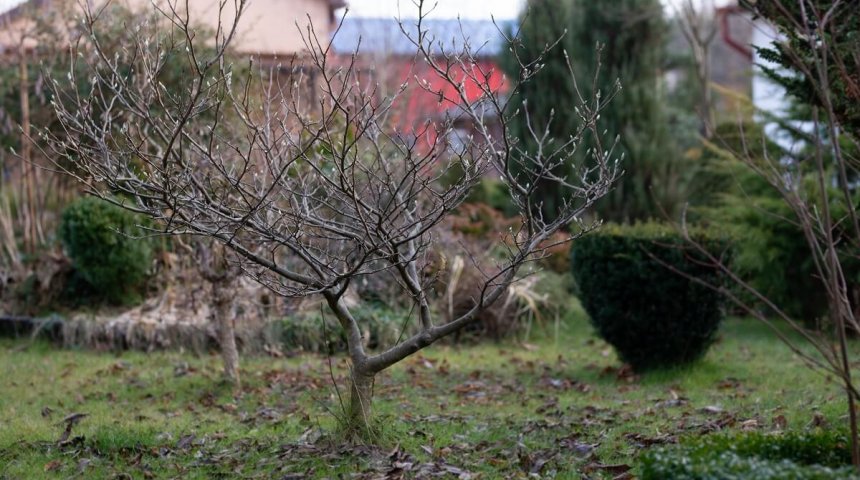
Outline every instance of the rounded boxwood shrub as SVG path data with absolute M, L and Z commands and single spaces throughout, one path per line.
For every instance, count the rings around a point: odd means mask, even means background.
M 691 439 L 679 446 L 655 448 L 644 453 L 639 459 L 642 480 L 697 480 L 738 479 L 775 480 L 860 479 L 856 471 L 851 466 L 850 442 L 847 433 L 835 431 L 820 431 L 808 433 L 795 432 L 777 435 L 770 435 L 756 432 L 739 435 L 717 435 Z
M 685 274 L 712 284 L 719 282 L 718 270 L 705 264 L 702 258 L 673 227 L 650 223 L 631 226 L 609 225 L 578 240 L 572 248 L 571 259 L 573 273 L 582 303 L 601 337 L 614 346 L 622 360 L 639 370 L 687 363 L 700 357 L 712 342 L 723 316 L 720 294 L 673 271 L 667 265 Z M 693 234 L 698 242 L 715 253 L 724 252 L 727 243 L 724 239 L 700 231 Z
M 129 303 L 138 299 L 152 261 L 152 246 L 150 241 L 140 238 L 143 232 L 140 226 L 144 224 L 144 218 L 108 202 L 94 197 L 84 197 L 73 202 L 63 211 L 59 228 L 59 237 L 79 276 L 100 296 L 112 303 Z

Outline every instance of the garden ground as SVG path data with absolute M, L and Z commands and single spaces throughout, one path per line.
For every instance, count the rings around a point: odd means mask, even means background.
M 830 428 L 845 423 L 839 385 L 805 367 L 765 326 L 750 320 L 731 319 L 723 326 L 718 341 L 703 360 L 691 367 L 636 376 L 621 367 L 610 347 L 595 337 L 581 310 L 573 310 L 558 335 L 548 334 L 524 342 L 470 346 L 437 345 L 391 369 L 377 380 L 375 410 L 382 426 L 376 447 L 338 443 L 335 416 L 339 399 L 331 381 L 343 382 L 347 364 L 339 357 L 300 355 L 284 358 L 256 357 L 243 359 L 244 386 L 238 395 L 220 381 L 220 358 L 214 354 L 198 358 L 181 352 L 107 353 L 56 349 L 47 343 L 0 341 L 0 478 L 422 478 L 430 475 L 449 478 L 524 478 L 534 473 L 543 478 L 624 478 L 636 474 L 635 458 L 642 449 L 673 442 L 679 438 L 725 431 Z M 85 413 L 63 443 L 64 416 Z

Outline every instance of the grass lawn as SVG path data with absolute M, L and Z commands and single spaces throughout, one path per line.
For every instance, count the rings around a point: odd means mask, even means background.
M 344 445 L 336 440 L 334 416 L 338 400 L 331 378 L 343 382 L 344 359 L 310 355 L 281 358 L 243 358 L 244 389 L 237 395 L 219 381 L 219 356 L 196 357 L 178 352 L 112 354 L 58 349 L 43 343 L 0 341 L 0 478 L 459 478 L 527 478 L 530 473 L 543 478 L 612 478 L 624 472 L 643 448 L 676 441 L 680 436 L 705 434 L 718 431 L 799 429 L 845 425 L 842 397 L 837 384 L 808 369 L 762 325 L 752 321 L 730 320 L 724 325 L 719 340 L 703 360 L 690 368 L 633 376 L 618 367 L 618 361 L 607 345 L 595 337 L 580 311 L 574 311 L 559 337 L 533 338 L 528 343 L 461 347 L 442 345 L 433 347 L 385 373 L 377 382 L 375 409 L 383 428 L 377 447 Z M 86 413 L 64 446 L 58 447 L 64 415 Z

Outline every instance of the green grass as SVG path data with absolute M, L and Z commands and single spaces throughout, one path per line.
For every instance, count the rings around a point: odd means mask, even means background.
M 575 310 L 559 335 L 532 339 L 529 344 L 488 344 L 473 346 L 436 345 L 385 373 L 377 380 L 375 408 L 382 430 L 377 447 L 344 445 L 336 440 L 334 415 L 338 402 L 331 376 L 342 383 L 347 366 L 342 358 L 304 355 L 286 359 L 259 357 L 243 359 L 244 388 L 237 394 L 220 382 L 220 359 L 215 355 L 196 357 L 178 352 L 112 354 L 58 349 L 43 343 L 0 341 L 0 478 L 292 478 L 340 477 L 360 472 L 359 478 L 374 478 L 402 468 L 410 479 L 422 472 L 448 471 L 452 479 L 463 470 L 481 478 L 527 478 L 529 471 L 556 478 L 612 478 L 647 447 L 672 442 L 683 435 L 701 435 L 716 431 L 806 429 L 817 416 L 831 426 L 844 425 L 842 396 L 836 383 L 808 369 L 762 325 L 753 321 L 731 320 L 724 325 L 719 340 L 703 360 L 691 367 L 633 377 L 618 369 L 618 361 L 607 345 L 595 337 L 580 311 Z M 63 416 L 76 412 L 90 414 L 75 426 L 69 445 L 57 446 Z

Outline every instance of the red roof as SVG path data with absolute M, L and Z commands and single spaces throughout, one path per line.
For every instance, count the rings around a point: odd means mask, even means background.
M 399 131 L 407 132 L 420 127 L 430 120 L 440 119 L 444 114 L 462 103 L 458 90 L 448 81 L 435 72 L 426 62 L 413 63 L 411 59 L 403 59 L 391 58 L 384 68 L 389 74 L 392 87 L 406 82 L 410 84 L 395 104 L 392 121 Z M 458 83 L 463 81 L 466 100 L 470 102 L 478 101 L 485 95 L 481 84 L 486 84 L 495 93 L 504 94 L 509 91 L 510 85 L 498 66 L 491 60 L 480 60 L 464 69 L 461 65 L 452 68 L 452 76 Z

